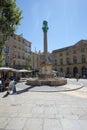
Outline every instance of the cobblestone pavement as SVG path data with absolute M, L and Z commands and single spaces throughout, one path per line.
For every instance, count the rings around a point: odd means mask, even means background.
M 0 93 L 0 130 L 87 130 L 87 87 L 82 87 L 84 88 L 78 89 L 75 91 L 53 92 L 55 93 L 51 92 L 50 93 L 46 92 L 43 93 L 43 91 L 38 93 L 38 92 L 33 91 L 35 92 L 29 91 L 31 90 L 21 92 L 16 95 L 10 95 L 5 98 L 2 98 L 3 96 L 6 92 Z M 27 89 L 26 84 L 24 87 L 24 83 L 19 83 L 17 87 L 17 92 L 22 91 L 22 87 L 23 88 Z M 76 85 L 78 86 L 74 80 L 69 80 L 68 86 L 69 85 L 71 84 L 76 87 Z

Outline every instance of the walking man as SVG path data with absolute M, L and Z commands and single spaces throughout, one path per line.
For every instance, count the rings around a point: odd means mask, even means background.
M 12 94 L 17 94 L 16 91 L 16 81 L 12 78 L 11 77 L 11 81 L 10 81 L 8 89 L 10 88 L 13 92 Z

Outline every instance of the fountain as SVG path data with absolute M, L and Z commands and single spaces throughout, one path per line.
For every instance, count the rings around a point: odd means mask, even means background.
M 40 86 L 45 85 L 54 86 L 58 86 L 63 85 L 67 83 L 67 80 L 63 78 L 62 80 L 62 78 L 54 77 L 53 78 L 52 69 L 52 62 L 51 64 L 48 58 L 48 54 L 47 43 L 47 32 L 49 28 L 48 27 L 48 22 L 44 20 L 43 23 L 43 27 L 42 28 L 44 36 L 44 56 L 42 57 L 44 57 L 42 61 L 41 62 L 40 67 L 40 71 L 38 77 L 39 78 L 31 78 L 27 80 L 27 84 L 31 85 L 32 86 Z

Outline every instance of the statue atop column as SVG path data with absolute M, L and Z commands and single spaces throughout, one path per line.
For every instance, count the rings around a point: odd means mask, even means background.
M 48 22 L 44 20 L 43 23 L 43 28 L 42 26 L 43 32 L 47 32 L 49 28 L 48 27 Z

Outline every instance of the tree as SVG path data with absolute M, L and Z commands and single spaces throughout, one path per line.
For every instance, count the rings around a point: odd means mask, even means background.
M 0 66 L 3 66 L 5 63 L 5 55 L 2 51 L 2 53 L 0 57 Z
M 16 0 L 0 0 L 0 59 L 2 57 L 2 53 L 5 42 L 8 36 L 13 35 L 14 31 L 15 33 L 16 27 L 16 26 L 20 24 L 20 21 L 22 18 L 21 14 L 22 16 L 22 10 L 21 10 L 17 7 Z
M 28 56 L 25 63 L 25 67 L 26 69 L 30 69 L 31 58 L 28 54 Z

